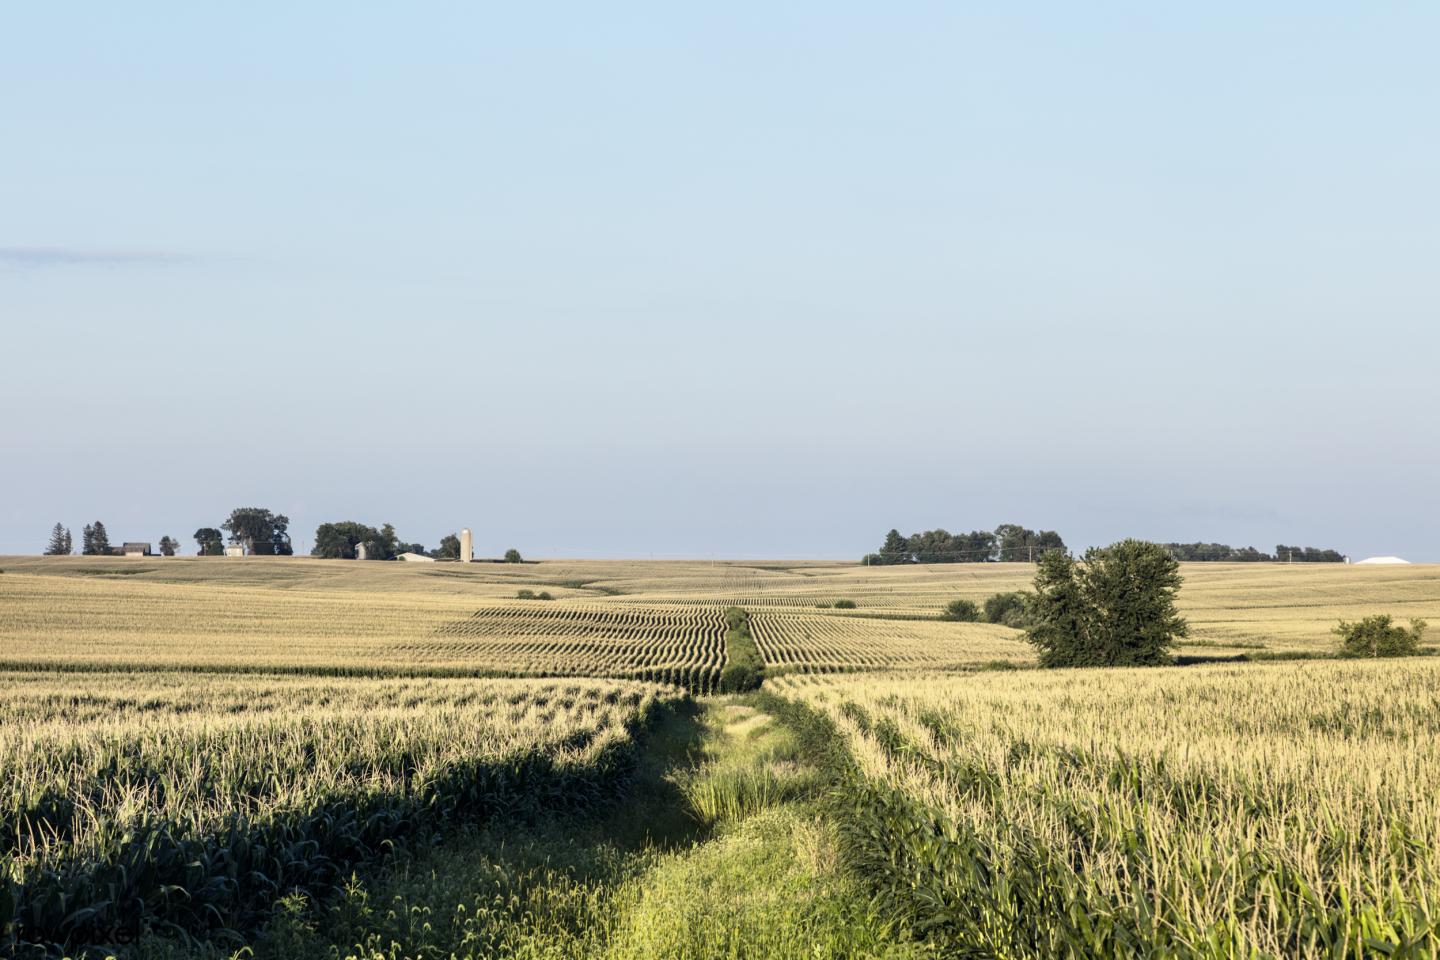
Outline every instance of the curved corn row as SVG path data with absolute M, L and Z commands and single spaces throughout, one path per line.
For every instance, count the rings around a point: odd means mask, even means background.
M 410 660 L 435 664 L 461 663 L 523 675 L 610 676 L 671 683 L 702 692 L 713 689 L 725 660 L 725 627 L 721 607 L 650 607 L 639 609 L 608 604 L 585 605 L 556 602 L 497 605 L 477 610 L 470 617 L 441 625 L 429 639 L 396 645 L 392 650 Z
M 1033 652 L 1016 631 L 996 625 L 971 623 L 887 621 L 816 613 L 794 614 L 761 611 L 750 614 L 751 629 L 766 666 L 801 672 L 851 671 L 868 669 L 969 667 L 996 662 L 1021 663 L 1033 661 Z
M 517 675 L 602 675 L 676 683 L 693 690 L 711 692 L 725 663 L 723 610 L 716 606 L 554 602 L 498 604 L 475 611 L 471 616 L 444 624 L 428 639 L 395 645 L 387 653 L 412 663 L 434 666 L 465 665 Z M 750 614 L 750 631 L 766 668 L 806 672 L 850 671 L 863 669 L 972 667 L 996 662 L 1019 663 L 1032 661 L 1033 653 L 1014 630 L 994 625 L 919 621 L 885 621 L 826 613 L 761 610 Z

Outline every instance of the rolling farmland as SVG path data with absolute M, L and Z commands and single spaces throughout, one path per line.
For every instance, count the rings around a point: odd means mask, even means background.
M 894 667 L 946 668 L 1028 660 L 1030 652 L 1016 632 L 996 625 L 941 623 L 912 596 L 892 620 L 880 604 L 855 611 L 816 608 L 816 597 L 850 598 L 849 584 L 798 598 L 785 591 L 798 576 L 783 570 L 727 564 L 675 564 L 678 597 L 659 589 L 661 564 L 641 562 L 414 567 L 404 564 L 350 564 L 299 559 L 252 559 L 242 561 L 184 560 L 157 562 L 34 561 L 11 566 L 0 582 L 8 615 L 0 624 L 5 661 L 24 666 L 141 668 L 156 665 L 212 669 L 275 669 L 392 674 L 519 676 L 595 676 L 655 680 L 708 690 L 724 664 L 724 609 L 734 604 L 752 610 L 761 655 L 768 667 L 822 671 Z M 515 599 L 518 588 L 553 592 L 553 601 Z M 688 595 L 699 590 L 713 591 L 708 599 Z M 775 593 L 754 595 L 768 583 Z
M 943 603 L 1028 587 L 1033 568 L 1009 564 L 871 568 L 851 564 L 621 561 L 411 565 L 284 558 L 214 559 L 4 558 L 0 581 L 0 845 L 7 856 L 0 904 L 12 946 L 111 943 L 169 928 L 197 934 L 260 930 L 281 889 L 336 896 L 348 872 L 454 834 L 455 827 L 599 810 L 628 791 L 657 717 L 679 717 L 736 662 L 727 617 L 744 624 L 768 679 L 760 700 L 793 731 L 818 723 L 846 749 L 806 760 L 850 781 L 850 806 L 825 810 L 829 825 L 892 913 L 945 940 L 1015 957 L 1126 955 L 1158 942 L 1180 957 L 1359 955 L 1364 938 L 1429 956 L 1437 883 L 1440 659 L 1209 664 L 1178 669 L 1041 672 L 1021 632 L 999 625 L 938 620 Z M 1330 657 L 1334 622 L 1379 613 L 1440 620 L 1440 568 L 1187 564 L 1179 600 L 1193 633 L 1179 651 L 1190 659 Z M 741 791 L 730 810 L 791 803 L 822 778 L 792 748 L 719 768 L 704 797 Z M 811 813 L 799 808 L 785 831 L 801 831 Z
M 772 666 L 817 670 L 889 667 L 944 667 L 1030 661 L 1031 653 L 1016 631 L 985 625 L 942 623 L 933 619 L 946 601 L 959 598 L 981 602 L 993 593 L 1028 588 L 1033 568 L 1015 563 L 866 568 L 855 564 L 650 561 L 547 561 L 542 563 L 449 565 L 361 564 L 293 558 L 207 559 L 9 558 L 0 577 L 0 660 L 16 663 L 130 666 L 165 664 L 225 669 L 244 667 L 518 675 L 662 676 L 668 670 L 703 679 L 719 668 L 719 612 L 733 604 L 752 613 L 762 654 Z M 1381 612 L 1440 621 L 1440 568 L 1427 566 L 1389 568 L 1334 565 L 1186 564 L 1179 606 L 1193 628 L 1180 652 L 1200 656 L 1324 653 L 1333 648 L 1335 622 Z M 516 600 L 518 589 L 547 590 L 553 602 Z M 836 600 L 854 601 L 855 610 L 834 609 Z

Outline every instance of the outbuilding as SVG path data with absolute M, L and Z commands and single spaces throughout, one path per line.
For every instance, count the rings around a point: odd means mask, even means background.
M 1357 565 L 1405 565 L 1410 563 L 1410 561 L 1394 556 L 1378 556 L 1361 560 L 1356 562 Z
M 411 562 L 435 562 L 435 558 L 412 552 L 405 552 L 398 555 L 399 560 Z
M 122 545 L 121 552 L 125 557 L 144 557 L 153 555 L 150 542 L 126 542 Z

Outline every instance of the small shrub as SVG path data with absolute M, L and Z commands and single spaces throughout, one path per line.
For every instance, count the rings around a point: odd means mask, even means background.
M 962 599 L 956 599 L 947 604 L 941 614 L 941 618 L 948 621 L 975 622 L 980 621 L 980 609 L 973 601 Z
M 999 624 L 1016 629 L 1024 629 L 1028 626 L 1029 618 L 1028 613 L 1029 601 L 1028 594 L 1018 591 L 995 594 L 985 601 L 983 611 L 985 621 L 994 624 Z
M 510 563 L 522 563 L 523 561 L 520 552 L 514 548 L 510 548 L 505 552 L 504 557 L 505 562 Z
M 516 597 L 517 599 L 528 600 L 532 600 L 537 598 L 535 592 L 529 589 L 522 589 L 517 592 Z
M 830 609 L 833 605 L 829 603 L 818 603 L 814 605 L 816 609 Z
M 855 601 L 847 599 L 841 599 L 835 601 L 833 605 L 835 609 L 856 609 L 857 606 Z
M 739 660 L 728 663 L 721 672 L 717 688 L 722 693 L 740 693 L 758 689 L 763 681 L 762 668 L 746 660 Z
M 537 594 L 535 598 L 542 601 L 549 601 L 555 598 L 547 591 L 542 591 Z
M 1410 628 L 1394 625 L 1389 614 L 1367 617 L 1356 623 L 1341 621 L 1334 631 L 1341 639 L 1341 656 L 1349 658 L 1371 658 L 1413 656 L 1419 654 L 1421 641 L 1427 625 L 1424 620 L 1412 620 Z

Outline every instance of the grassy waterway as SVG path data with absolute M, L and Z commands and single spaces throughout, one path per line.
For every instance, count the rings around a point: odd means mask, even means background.
M 265 934 L 238 952 L 255 958 L 322 957 L 380 960 L 501 957 L 670 958 L 754 957 L 785 958 L 916 957 L 932 955 L 872 910 L 870 898 L 843 867 L 834 830 L 817 811 L 824 785 L 810 745 L 764 709 L 762 697 L 708 698 L 687 714 L 674 715 L 652 733 L 632 797 L 601 814 L 469 832 L 430 850 L 397 860 L 332 903 L 313 904 L 296 895 L 282 902 Z M 230 957 L 237 948 L 212 945 L 190 951 L 158 940 L 141 947 L 141 957 Z

